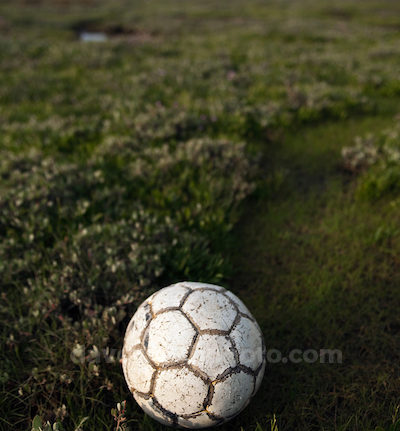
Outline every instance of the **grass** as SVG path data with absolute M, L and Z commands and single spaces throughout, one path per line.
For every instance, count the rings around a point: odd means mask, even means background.
M 268 348 L 280 349 L 285 355 L 292 349 L 341 349 L 343 364 L 269 364 L 263 386 L 248 408 L 221 430 L 354 430 L 395 429 L 399 426 L 398 407 L 399 378 L 398 351 L 399 221 L 396 184 L 379 176 L 386 172 L 381 163 L 359 174 L 346 171 L 340 150 L 353 144 L 355 137 L 396 127 L 399 99 L 399 5 L 392 1 L 314 1 L 229 2 L 143 1 L 28 2 L 17 0 L 11 5 L 0 5 L 0 98 L 0 290 L 0 429 L 29 429 L 36 415 L 72 430 L 111 429 L 115 424 L 110 410 L 127 398 L 126 422 L 131 429 L 145 431 L 165 429 L 141 413 L 129 395 L 117 360 L 127 322 L 140 302 L 156 289 L 182 279 L 221 282 L 245 299 L 262 327 Z M 83 44 L 78 37 L 82 30 L 107 32 L 108 41 L 101 44 Z M 94 361 L 77 362 L 84 353 Z M 359 192 L 372 186 L 375 194 Z M 98 349 L 104 359 L 96 363 Z
M 354 199 L 354 184 L 341 170 L 340 148 L 352 143 L 354 136 L 389 126 L 393 123 L 392 117 L 376 115 L 338 123 L 324 124 L 304 129 L 300 133 L 290 133 L 283 137 L 282 153 L 275 160 L 277 173 L 285 166 L 286 177 L 270 200 L 258 199 L 251 203 L 244 220 L 237 227 L 238 243 L 233 259 L 237 271 L 233 280 L 233 288 L 244 295 L 261 322 L 268 345 L 286 355 L 293 349 L 340 349 L 343 354 L 343 364 L 270 364 L 261 397 L 253 403 L 254 412 L 270 405 L 270 412 L 277 412 L 281 429 L 349 429 L 372 430 L 378 424 L 389 424 L 396 409 L 397 376 L 394 364 L 398 339 L 396 334 L 398 298 L 396 287 L 399 281 L 397 267 L 398 245 L 398 232 L 392 229 L 400 223 L 397 209 L 381 203 L 375 207 Z M 379 233 L 383 227 L 388 234 L 381 237 Z

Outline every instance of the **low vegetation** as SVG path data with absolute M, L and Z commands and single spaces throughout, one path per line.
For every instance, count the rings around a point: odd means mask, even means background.
M 400 99 L 399 56 L 400 5 L 392 1 L 274 1 L 188 2 L 180 1 L 30 1 L 17 0 L 0 6 L 0 291 L 0 429 L 62 429 L 71 430 L 128 429 L 145 431 L 165 429 L 143 414 L 128 393 L 118 361 L 126 324 L 142 300 L 160 287 L 184 279 L 221 283 L 243 298 L 261 324 L 268 347 L 282 350 L 333 348 L 343 351 L 343 364 L 269 364 L 262 389 L 247 409 L 222 430 L 393 430 L 398 428 L 399 279 L 400 223 L 398 212 L 400 185 L 398 106 Z M 85 43 L 78 38 L 82 31 L 104 32 L 108 39 L 101 43 Z

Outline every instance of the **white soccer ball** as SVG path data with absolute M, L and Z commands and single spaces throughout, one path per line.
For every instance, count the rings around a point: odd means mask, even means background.
M 122 356 L 123 371 L 129 388 L 137 402 L 147 414 L 163 424 L 189 428 L 203 428 L 221 424 L 232 418 L 245 408 L 260 386 L 265 368 L 265 346 L 260 328 L 245 305 L 231 292 L 219 286 L 201 283 L 181 282 L 162 289 L 151 296 L 141 304 L 127 327 Z

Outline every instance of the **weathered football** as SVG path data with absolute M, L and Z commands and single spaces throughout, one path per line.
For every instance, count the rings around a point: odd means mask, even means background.
M 140 305 L 127 327 L 122 356 L 123 371 L 130 390 L 138 403 L 146 413 L 161 423 L 186 428 L 202 428 L 218 425 L 232 418 L 245 408 L 260 386 L 265 368 L 265 347 L 261 331 L 256 321 L 241 300 L 231 292 L 219 286 L 203 283 L 181 282 L 162 289 L 151 296 Z

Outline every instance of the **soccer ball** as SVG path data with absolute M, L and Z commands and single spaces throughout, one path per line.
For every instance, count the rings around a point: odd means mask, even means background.
M 122 356 L 122 365 L 126 381 L 136 401 L 148 415 L 163 424 L 185 428 L 203 428 L 221 424 L 232 418 L 245 408 L 260 386 L 265 368 L 265 346 L 260 328 L 245 305 L 232 293 L 219 286 L 201 283 L 181 282 L 162 289 L 151 296 L 141 304 L 127 327 Z

